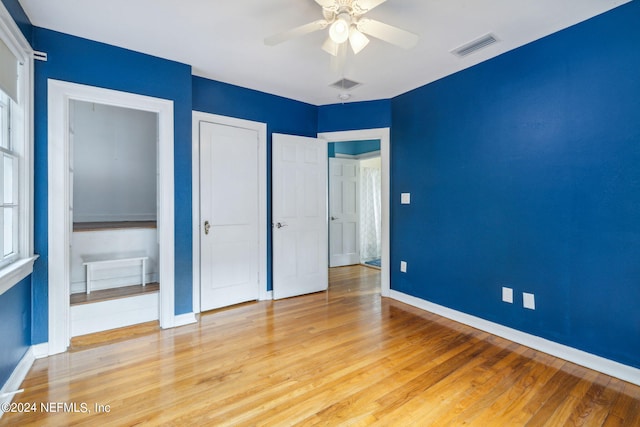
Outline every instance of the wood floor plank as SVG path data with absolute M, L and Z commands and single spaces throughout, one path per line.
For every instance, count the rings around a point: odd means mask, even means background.
M 330 269 L 330 291 L 283 300 L 254 302 L 201 314 L 198 323 L 169 330 L 161 330 L 153 323 L 74 339 L 72 351 L 36 361 L 22 385 L 25 391 L 14 398 L 17 403 L 87 404 L 91 414 L 66 410 L 7 413 L 0 420 L 0 425 L 81 425 L 270 426 L 313 425 L 525 426 L 585 425 L 640 426 L 640 387 L 601 374 L 404 304 L 379 296 L 379 270 L 357 266 Z M 109 412 L 97 412 L 95 405 L 109 405 Z
M 471 395 L 470 403 L 462 405 L 466 421 L 473 420 L 473 424 L 480 425 L 491 425 L 492 421 L 498 417 L 502 419 L 509 419 L 512 414 L 519 412 L 518 403 L 524 404 L 536 391 L 535 385 L 545 380 L 543 376 L 538 369 L 550 360 L 550 356 L 533 350 L 528 350 L 520 355 L 527 360 L 520 369 L 516 369 L 510 376 L 513 377 L 513 382 L 503 381 L 488 394 L 484 396 L 485 402 Z M 475 391 L 475 393 L 485 393 L 486 386 Z M 470 411 L 468 407 L 476 408 Z
M 616 403 L 612 410 L 613 414 L 623 420 L 626 425 L 631 425 L 636 426 L 640 425 L 640 387 L 628 383 L 624 383 L 624 387 L 623 392 L 619 395 Z
M 381 422 L 392 423 L 397 422 L 401 425 L 433 425 L 433 420 L 437 419 L 450 411 L 453 402 L 457 402 L 459 397 L 468 391 L 468 384 L 480 375 L 486 369 L 482 365 L 488 360 L 500 354 L 500 347 L 493 345 L 484 350 L 480 356 L 468 359 L 461 368 L 446 376 L 432 386 L 408 400 L 394 410 L 384 408 L 378 411 L 378 416 Z
M 73 222 L 73 232 L 99 231 L 108 230 L 125 229 L 148 228 L 157 228 L 157 222 L 149 220 L 150 221 L 119 221 L 97 222 Z

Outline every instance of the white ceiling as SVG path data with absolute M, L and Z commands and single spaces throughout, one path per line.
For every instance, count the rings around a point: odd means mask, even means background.
M 19 0 L 34 25 L 192 65 L 193 74 L 318 105 L 338 103 L 338 90 L 327 86 L 343 77 L 364 83 L 351 91 L 351 102 L 393 97 L 580 22 L 631 0 L 389 0 L 368 13 L 368 17 L 414 32 L 420 36 L 417 46 L 407 51 L 374 39 L 358 56 L 349 55 L 343 74 L 331 71 L 330 56 L 319 48 L 326 37 L 326 30 L 272 47 L 264 46 L 263 38 L 321 18 L 321 7 L 312 0 L 55 0 Z M 494 34 L 500 41 L 463 59 L 453 55 L 449 51 L 488 33 Z

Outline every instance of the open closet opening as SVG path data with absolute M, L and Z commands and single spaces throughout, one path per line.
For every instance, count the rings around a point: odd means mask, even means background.
M 176 326 L 175 304 L 174 175 L 174 114 L 172 101 L 136 94 L 48 79 L 48 169 L 47 173 L 48 233 L 47 269 L 48 279 L 48 354 L 53 355 L 67 350 L 72 336 L 113 329 L 158 319 L 162 329 Z M 70 111 L 74 101 L 82 101 L 90 104 L 119 107 L 132 115 L 132 110 L 152 113 L 156 118 L 156 156 L 150 156 L 152 164 L 157 162 L 156 193 L 157 237 L 159 254 L 157 263 L 159 291 L 143 295 L 71 306 L 70 299 L 72 284 L 72 240 L 74 217 L 73 183 L 75 172 L 75 130 L 70 119 L 77 113 Z M 92 241 L 92 247 L 102 250 L 101 255 L 117 255 L 100 239 Z M 121 197 L 117 192 L 109 196 L 101 195 L 112 202 Z M 142 278 L 142 261 L 138 265 L 130 266 L 136 268 Z M 104 182 L 91 182 L 93 191 Z M 75 290 L 81 290 L 83 286 L 75 283 Z M 82 325 L 83 330 L 78 330 L 78 325 Z M 127 250 L 132 250 L 128 243 Z
M 70 217 L 72 224 L 70 244 L 70 271 L 71 337 L 77 336 L 122 326 L 114 323 L 109 319 L 117 319 L 129 325 L 158 319 L 159 268 L 158 209 L 158 113 L 72 99 L 69 103 L 69 151 Z

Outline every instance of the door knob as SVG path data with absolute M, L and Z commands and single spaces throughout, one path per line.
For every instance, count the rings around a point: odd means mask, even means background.
M 339 218 L 331 216 L 330 218 L 332 221 L 336 220 L 340 219 Z
M 209 233 L 210 228 L 210 224 L 209 221 L 205 221 L 204 226 L 204 231 L 207 236 Z
M 287 224 L 281 223 L 279 222 L 275 224 L 275 227 L 279 229 L 283 227 L 287 226 Z

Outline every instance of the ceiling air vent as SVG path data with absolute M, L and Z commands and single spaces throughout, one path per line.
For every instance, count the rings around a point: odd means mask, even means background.
M 460 57 L 464 57 L 469 55 L 477 51 L 497 42 L 498 40 L 495 36 L 491 34 L 486 35 L 481 37 L 451 51 L 454 54 Z
M 357 82 L 344 78 L 328 86 L 341 90 L 349 90 L 361 85 L 362 84 Z

